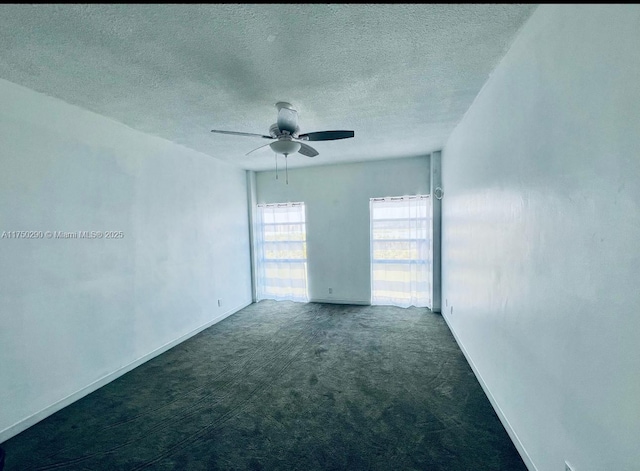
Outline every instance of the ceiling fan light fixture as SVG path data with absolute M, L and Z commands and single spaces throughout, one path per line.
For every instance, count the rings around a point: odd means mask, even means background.
M 281 140 L 276 141 L 269 144 L 271 148 L 275 153 L 284 154 L 293 154 L 299 151 L 301 147 L 301 144 L 292 140 L 281 139 Z

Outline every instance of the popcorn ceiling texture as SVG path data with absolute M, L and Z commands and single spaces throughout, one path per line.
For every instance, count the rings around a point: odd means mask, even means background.
M 289 101 L 299 112 L 301 132 L 351 128 L 357 137 L 348 140 L 312 143 L 321 155 L 312 159 L 297 154 L 289 159 L 289 167 L 423 155 L 442 147 L 536 5 L 498 4 L 185 4 L 55 4 L 5 4 L 0 6 L 0 77 L 123 123 L 137 130 L 161 137 L 252 170 L 272 170 L 274 156 L 267 148 L 245 157 L 246 152 L 265 143 L 263 139 L 211 134 L 211 128 L 264 134 L 276 119 L 276 101 Z

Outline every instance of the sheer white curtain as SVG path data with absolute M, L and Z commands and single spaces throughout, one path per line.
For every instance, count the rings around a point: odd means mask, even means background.
M 370 203 L 371 225 L 371 266 L 372 304 L 382 304 L 406 307 L 410 306 L 431 307 L 431 212 L 427 195 L 386 198 L 371 198 Z
M 283 203 L 279 204 L 258 204 L 255 232 L 256 240 L 256 273 L 257 299 L 291 300 L 304 302 L 308 302 L 307 285 L 306 232 L 305 209 L 304 203 Z

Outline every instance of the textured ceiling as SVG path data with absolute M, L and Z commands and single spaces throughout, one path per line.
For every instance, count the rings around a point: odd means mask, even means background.
M 0 4 L 0 77 L 116 120 L 143 132 L 161 137 L 251 170 L 273 169 L 273 154 L 268 147 L 245 157 L 247 152 L 268 142 L 264 139 L 210 133 L 216 129 L 266 134 L 277 116 L 276 101 L 289 101 L 298 110 L 301 132 L 347 129 L 356 131 L 353 139 L 311 143 L 321 154 L 313 159 L 297 154 L 289 158 L 289 167 L 422 155 L 442 147 L 536 5 L 492 4 L 122 4 Z

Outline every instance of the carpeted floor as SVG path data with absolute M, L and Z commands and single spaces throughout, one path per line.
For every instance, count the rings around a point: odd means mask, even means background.
M 43 470 L 386 470 L 527 470 L 440 315 L 426 309 L 264 301 L 247 307 L 3 443 L 6 454 L 5 471 L 38 469 Z

